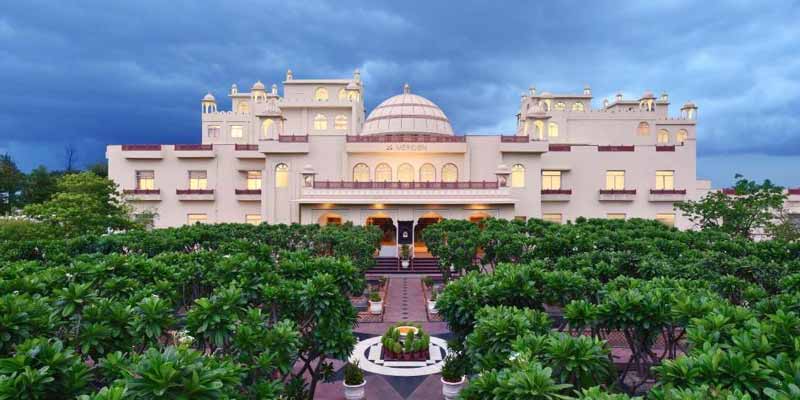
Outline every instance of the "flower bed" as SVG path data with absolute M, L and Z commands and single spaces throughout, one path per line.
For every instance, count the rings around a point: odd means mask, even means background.
M 399 323 L 389 327 L 381 339 L 382 347 L 382 358 L 386 361 L 427 361 L 430 357 L 430 335 L 423 331 L 421 327 L 417 324 L 411 324 Z

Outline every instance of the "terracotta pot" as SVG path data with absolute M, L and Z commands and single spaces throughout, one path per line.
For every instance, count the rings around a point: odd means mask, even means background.
M 464 375 L 459 382 L 454 383 L 445 381 L 442 377 L 441 379 L 442 385 L 442 393 L 445 399 L 446 400 L 452 400 L 457 398 L 460 392 L 463 388 L 466 380 Z
M 345 383 L 343 383 L 344 389 L 344 395 L 347 400 L 361 400 L 365 399 L 365 389 L 366 381 L 365 381 L 358 385 L 348 385 Z

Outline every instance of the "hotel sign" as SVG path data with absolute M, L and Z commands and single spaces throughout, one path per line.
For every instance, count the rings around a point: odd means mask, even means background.
M 423 152 L 428 151 L 427 144 L 402 143 L 404 144 L 390 144 L 386 145 L 385 150 L 388 151 L 402 151 Z

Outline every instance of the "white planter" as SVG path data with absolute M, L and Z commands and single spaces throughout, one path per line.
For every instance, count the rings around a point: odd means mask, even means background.
M 372 302 L 374 301 L 369 301 L 369 311 L 371 314 L 378 315 L 382 314 L 383 310 L 383 303 L 382 301 Z
M 462 377 L 460 381 L 456 383 L 447 382 L 441 377 L 442 387 L 442 393 L 445 400 L 452 400 L 457 398 L 460 392 L 463 388 L 465 383 L 465 377 Z
M 427 301 L 428 305 L 428 310 L 429 314 L 437 314 L 438 312 L 436 308 L 436 301 L 434 300 L 429 300 Z
M 403 269 L 407 269 L 409 267 L 410 263 L 410 261 L 408 260 L 401 260 L 401 265 Z
M 347 400 L 361 400 L 365 399 L 365 389 L 366 381 L 365 381 L 358 385 L 348 385 L 343 382 L 344 390 L 344 395 Z

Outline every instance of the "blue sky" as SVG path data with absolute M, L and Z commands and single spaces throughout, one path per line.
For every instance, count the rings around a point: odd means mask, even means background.
M 714 186 L 728 185 L 736 172 L 758 179 L 770 178 L 780 184 L 800 187 L 800 4 L 796 1 L 744 2 L 649 1 L 645 2 L 562 1 L 536 2 L 334 1 L 194 1 L 72 2 L 30 0 L 5 3 L 0 18 L 0 152 L 10 152 L 24 170 L 43 164 L 51 168 L 63 168 L 65 145 L 76 147 L 80 164 L 103 161 L 106 143 L 190 143 L 199 141 L 199 99 L 209 90 L 222 100 L 233 82 L 248 89 L 258 78 L 268 84 L 281 81 L 288 67 L 298 78 L 351 76 L 353 68 L 361 68 L 368 110 L 399 90 L 404 82 L 442 107 L 459 133 L 512 133 L 520 94 L 532 85 L 553 92 L 576 92 L 589 83 L 595 96 L 595 106 L 621 89 L 628 98 L 648 90 L 669 92 L 674 112 L 686 99 L 699 104 L 698 176 L 714 180 Z

